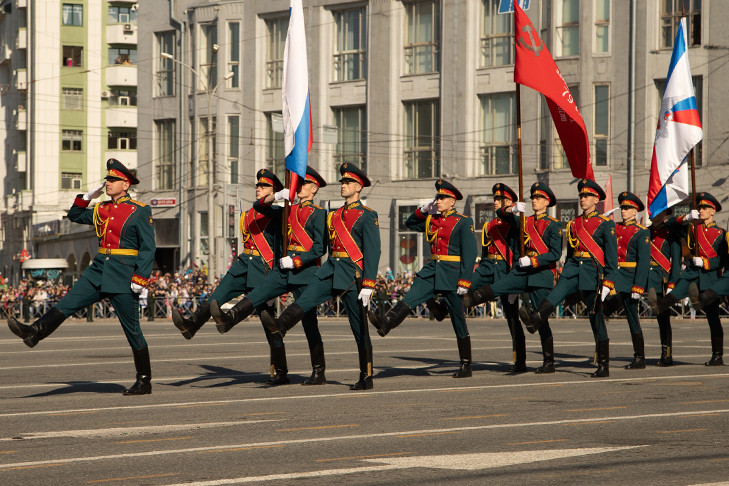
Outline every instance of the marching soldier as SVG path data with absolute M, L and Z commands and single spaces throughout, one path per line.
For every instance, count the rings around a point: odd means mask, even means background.
M 536 312 L 531 312 L 525 307 L 520 308 L 519 315 L 531 333 L 536 332 L 554 310 L 556 306 L 568 296 L 577 292 L 581 292 L 589 314 L 589 318 L 596 343 L 598 369 L 590 376 L 595 377 L 609 377 L 609 342 L 601 303 L 614 287 L 614 281 L 618 260 L 614 221 L 600 214 L 596 209 L 597 203 L 605 198 L 604 190 L 594 181 L 583 178 L 578 184 L 580 206 L 584 213 L 569 223 L 567 228 L 568 246 L 567 259 L 555 288 L 540 304 Z
M 524 292 L 529 292 L 531 304 L 535 308 L 546 298 L 553 287 L 556 270 L 556 262 L 561 258 L 562 244 L 562 228 L 557 220 L 547 215 L 547 208 L 555 205 L 557 201 L 555 195 L 546 184 L 537 182 L 532 185 L 530 190 L 534 214 L 526 219 L 524 231 L 526 240 L 525 245 L 526 255 L 518 260 L 516 267 L 504 277 L 499 279 L 491 285 L 487 284 L 468 293 L 464 298 L 464 304 L 469 307 L 491 300 L 500 295 L 515 296 Z M 551 373 L 555 371 L 554 358 L 553 335 L 547 319 L 538 329 L 543 352 L 543 365 L 536 369 L 536 373 Z M 524 335 L 521 324 L 517 324 L 523 340 Z M 519 226 L 520 222 L 518 216 L 513 223 Z
M 725 252 L 724 255 L 725 261 L 723 273 L 717 284 L 702 292 L 700 292 L 695 282 L 690 285 L 689 290 L 689 295 L 693 305 L 697 311 L 712 304 L 718 299 L 729 294 L 729 253 Z M 729 230 L 726 234 L 726 242 L 725 249 L 729 250 Z
M 403 299 L 399 302 L 381 319 L 372 309 L 368 314 L 370 322 L 376 327 L 379 335 L 384 337 L 393 329 L 402 323 L 413 308 L 432 297 L 436 293 L 443 293 L 451 316 L 452 324 L 457 337 L 457 341 L 460 358 L 460 368 L 452 377 L 457 378 L 472 377 L 471 362 L 471 344 L 466 322 L 461 298 L 470 288 L 476 254 L 473 220 L 469 217 L 457 213 L 454 208 L 456 201 L 462 199 L 462 194 L 448 181 L 438 180 L 435 184 L 437 195 L 433 201 L 418 209 L 407 219 L 406 226 L 411 230 L 425 232 L 426 240 L 431 244 L 432 258 L 417 274 L 412 286 Z
M 676 217 L 675 222 L 681 226 L 696 220 L 694 227 L 686 229 L 686 235 L 689 248 L 694 249 L 698 244 L 698 256 L 693 256 L 685 269 L 681 272 L 678 280 L 672 291 L 659 300 L 656 293 L 649 291 L 649 301 L 654 312 L 660 314 L 667 311 L 676 303 L 688 295 L 692 283 L 696 284 L 696 291 L 692 292 L 695 301 L 699 291 L 706 291 L 712 289 L 719 281 L 719 270 L 722 264 L 722 257 L 726 252 L 725 231 L 714 222 L 715 213 L 721 211 L 721 204 L 710 194 L 705 191 L 696 195 L 696 203 L 699 210 L 692 210 L 688 215 Z M 709 361 L 705 362 L 705 366 L 716 366 L 723 365 L 723 330 L 719 316 L 718 302 L 714 301 L 703 307 L 710 329 L 711 335 L 712 355 Z
M 608 316 L 623 306 L 628 321 L 634 352 L 634 359 L 625 369 L 645 369 L 644 337 L 640 325 L 638 307 L 641 297 L 645 290 L 650 269 L 650 233 L 647 228 L 637 223 L 636 218 L 637 213 L 643 211 L 645 207 L 640 198 L 629 192 L 622 192 L 618 197 L 623 222 L 616 225 L 616 232 L 618 251 L 618 269 L 615 275 L 615 295 L 605 301 L 604 308 L 604 314 Z
M 195 334 L 211 317 L 210 303 L 215 300 L 219 306 L 244 293 L 250 292 L 259 283 L 274 269 L 281 255 L 282 241 L 280 218 L 276 219 L 258 211 L 261 207 L 261 200 L 283 189 L 283 185 L 273 172 L 267 169 L 261 169 L 257 172 L 256 194 L 257 204 L 240 216 L 240 223 L 242 250 L 218 286 L 206 301 L 200 303 L 189 319 L 183 317 L 175 307 L 172 311 L 173 323 L 187 340 L 192 339 Z M 264 328 L 270 348 L 271 376 L 266 382 L 270 385 L 288 384 L 286 356 L 283 342 L 280 336 L 271 334 Z M 225 324 L 217 324 L 219 333 L 227 332 Z M 260 312 L 265 306 L 261 305 L 256 309 Z
M 650 249 L 651 257 L 651 263 L 648 274 L 648 282 L 647 287 L 650 295 L 651 290 L 658 295 L 664 296 L 672 291 L 679 277 L 681 270 L 681 246 L 680 235 L 670 229 L 666 224 L 666 217 L 672 213 L 669 208 L 652 218 L 650 227 L 651 245 Z M 670 312 L 667 308 L 665 311 L 657 315 L 661 345 L 661 356 L 655 365 L 663 367 L 673 365 L 672 352 L 672 331 L 670 321 Z
M 311 167 L 307 167 L 306 176 L 297 193 L 300 202 L 291 206 L 288 219 L 288 229 L 287 256 L 280 259 L 279 266 L 274 268 L 254 289 L 228 312 L 222 312 L 216 300 L 211 301 L 210 310 L 220 332 L 226 332 L 253 313 L 256 308 L 261 308 L 269 300 L 292 291 L 295 301 L 299 298 L 304 288 L 311 280 L 321 264 L 321 257 L 325 254 L 327 245 L 326 210 L 312 203 L 319 189 L 326 186 L 324 179 Z M 302 383 L 306 385 L 318 385 L 326 383 L 324 350 L 317 319 L 316 308 L 312 308 L 304 315 L 302 322 L 309 346 L 313 371 L 311 377 Z M 281 221 L 283 214 L 282 208 L 270 205 L 274 200 L 289 199 L 289 189 L 283 189 L 275 194 L 269 194 L 254 204 L 256 211 L 267 216 L 272 222 Z
M 150 207 L 132 199 L 128 194 L 129 187 L 140 182 L 118 159 L 108 159 L 106 182 L 96 189 L 77 196 L 68 214 L 69 220 L 80 224 L 93 225 L 100 242 L 97 255 L 81 277 L 66 295 L 52 308 L 30 326 L 22 324 L 12 317 L 7 318 L 10 330 L 24 341 L 27 346 L 33 347 L 57 329 L 68 316 L 105 298 L 110 300 L 119 319 L 132 350 L 136 372 L 136 383 L 123 391 L 123 395 L 136 395 L 151 394 L 151 367 L 148 347 L 140 326 L 139 294 L 147 284 L 152 270 L 156 247 L 152 216 Z M 104 189 L 111 200 L 97 204 L 92 210 L 88 208 L 91 201 L 101 195 Z
M 372 348 L 365 315 L 375 284 L 381 248 L 377 213 L 360 202 L 360 194 L 363 188 L 372 185 L 366 175 L 355 164 L 345 163 L 340 166 L 341 195 L 345 200 L 344 206 L 328 214 L 327 226 L 330 240 L 330 256 L 319 269 L 296 301 L 285 309 L 276 320 L 268 311 L 261 312 L 261 320 L 268 329 L 283 336 L 310 311 L 333 296 L 339 296 L 343 301 L 358 348 L 360 372 L 358 382 L 350 386 L 351 391 L 373 389 L 372 372 Z

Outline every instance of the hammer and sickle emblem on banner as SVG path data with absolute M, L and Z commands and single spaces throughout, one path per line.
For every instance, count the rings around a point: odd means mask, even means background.
M 518 39 L 519 45 L 534 52 L 535 56 L 538 57 L 541 50 L 544 49 L 544 45 L 540 41 L 539 46 L 532 33 L 534 29 L 533 29 L 531 25 L 526 25 L 522 27 L 522 31 L 527 33 L 530 39 L 530 44 L 526 43 L 523 36 Z

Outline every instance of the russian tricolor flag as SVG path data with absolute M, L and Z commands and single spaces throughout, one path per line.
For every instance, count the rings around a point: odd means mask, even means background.
M 681 20 L 675 42 L 662 100 L 652 157 L 648 197 L 649 216 L 654 216 L 687 198 L 689 193 L 689 169 L 686 159 L 688 153 L 704 137 L 696 102 L 686 46 L 686 20 L 684 16 Z
M 306 174 L 308 155 L 313 143 L 313 134 L 309 95 L 307 55 L 302 0 L 290 0 L 290 17 L 285 47 L 283 66 L 282 95 L 282 111 L 284 130 L 285 152 L 285 168 L 291 172 L 290 189 L 290 198 L 292 202 L 296 196 L 299 178 L 304 181 Z

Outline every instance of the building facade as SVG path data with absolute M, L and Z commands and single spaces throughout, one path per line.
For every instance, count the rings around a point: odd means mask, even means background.
M 113 156 L 135 171 L 137 166 L 137 3 L 130 1 L 77 0 L 49 0 L 41 2 L 22 0 L 3 0 L 0 4 L 0 85 L 2 92 L 0 112 L 5 130 L 0 131 L 4 163 L 0 165 L 3 195 L 0 201 L 0 265 L 4 276 L 15 282 L 20 274 L 19 256 L 24 250 L 35 258 L 67 258 L 69 277 L 77 276 L 88 264 L 98 244 L 92 228 L 88 227 L 71 230 L 64 217 L 75 196 L 99 185 L 105 174 L 105 161 Z

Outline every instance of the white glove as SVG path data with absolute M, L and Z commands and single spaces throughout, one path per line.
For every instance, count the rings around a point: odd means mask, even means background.
M 284 269 L 293 269 L 295 266 L 292 258 L 288 256 L 284 256 L 286 257 L 281 258 L 279 262 L 281 268 Z
M 83 200 L 88 201 L 92 200 L 99 197 L 102 194 L 106 184 L 106 182 L 103 182 L 99 187 L 88 192 L 83 196 Z
M 532 266 L 530 257 L 526 256 L 522 257 L 518 260 L 518 262 L 520 267 L 530 267 Z
M 514 293 L 515 294 L 509 294 L 508 296 L 508 300 L 509 304 L 513 304 L 517 299 L 518 298 L 518 294 Z
M 602 216 L 609 217 L 614 213 L 620 209 L 619 205 L 618 207 L 612 209 L 602 214 L 604 215 Z
M 511 210 L 513 214 L 522 213 L 524 213 L 526 209 L 526 203 L 520 201 L 515 203 Z
M 457 294 L 458 296 L 462 296 L 466 294 L 468 291 L 469 290 L 465 287 L 459 286 L 457 288 Z
M 611 290 L 609 287 L 605 286 L 603 286 L 601 292 L 601 301 L 604 301 L 606 297 L 607 297 Z
M 287 188 L 285 188 L 275 193 L 274 192 L 274 197 L 275 201 L 283 200 L 290 201 L 290 190 Z
M 698 220 L 699 218 L 699 211 L 694 209 L 684 217 L 685 221 L 691 221 Z
M 133 282 L 132 281 L 130 287 L 133 292 L 137 294 L 141 293 L 144 288 L 144 287 L 140 285 Z
M 631 295 L 631 299 L 636 300 L 640 300 L 641 296 L 642 295 L 636 292 L 632 292 Z
M 369 305 L 370 299 L 373 292 L 373 289 L 369 288 L 362 288 L 359 293 L 358 298 L 358 299 L 362 301 L 362 304 L 366 309 Z
M 667 295 L 674 289 L 670 288 L 667 288 L 665 292 L 666 296 Z
M 699 267 L 703 268 L 704 266 L 704 262 L 702 258 L 700 257 L 693 257 L 692 260 L 693 265 Z
M 434 199 L 423 206 L 419 208 L 422 214 L 426 214 L 431 213 L 435 205 L 435 197 Z

